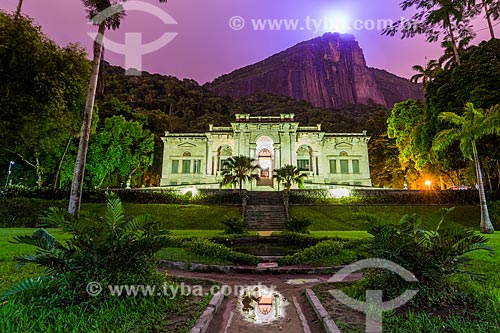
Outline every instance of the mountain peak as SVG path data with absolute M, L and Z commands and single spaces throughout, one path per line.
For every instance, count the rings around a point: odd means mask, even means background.
M 321 36 L 298 44 L 255 64 L 243 68 L 218 78 L 205 86 L 209 89 L 220 95 L 236 97 L 251 95 L 257 93 L 268 93 L 287 96 L 301 100 L 305 100 L 319 107 L 332 108 L 355 104 L 366 104 L 373 103 L 392 107 L 395 102 L 399 102 L 410 98 L 423 99 L 422 93 L 417 85 L 413 85 L 406 80 L 386 72 L 382 73 L 367 67 L 363 52 L 353 34 L 326 33 Z

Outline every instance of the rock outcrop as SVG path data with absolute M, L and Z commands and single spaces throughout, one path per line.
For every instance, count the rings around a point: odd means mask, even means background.
M 328 33 L 321 37 L 300 43 L 284 51 L 270 57 L 258 63 L 248 66 L 218 78 L 205 86 L 210 90 L 220 95 L 235 97 L 247 96 L 257 93 L 268 93 L 288 96 L 296 99 L 305 100 L 318 107 L 331 108 L 338 108 L 346 105 L 375 103 L 391 107 L 396 103 L 410 98 L 423 99 L 423 94 L 419 86 L 387 72 L 367 67 L 363 52 L 354 36 Z

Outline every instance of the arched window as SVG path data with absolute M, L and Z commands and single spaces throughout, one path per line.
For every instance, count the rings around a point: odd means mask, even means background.
M 345 157 L 349 156 L 347 152 L 346 151 L 342 151 L 340 154 L 341 157 Z
M 191 157 L 191 153 L 189 151 L 185 151 L 183 154 L 183 157 Z

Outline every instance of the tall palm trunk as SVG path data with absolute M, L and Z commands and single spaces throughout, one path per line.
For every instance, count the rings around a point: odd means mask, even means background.
M 455 37 L 453 28 L 449 14 L 447 18 L 447 23 L 449 31 L 449 35 L 452 45 L 453 50 L 457 64 L 458 65 L 462 64 L 461 63 L 461 60 L 460 55 L 458 51 L 457 42 L 456 37 Z
M 482 176 L 479 157 L 478 156 L 477 149 L 475 141 L 472 142 L 473 148 L 474 161 L 475 163 L 477 180 L 478 184 L 479 196 L 480 200 L 481 218 L 480 229 L 481 233 L 486 234 L 490 234 L 494 233 L 494 228 L 491 222 L 489 215 L 486 198 Z
M 82 189 L 84 180 L 84 174 L 89 141 L 91 129 L 92 115 L 94 104 L 99 73 L 101 57 L 103 50 L 103 38 L 106 26 L 106 21 L 103 21 L 99 26 L 98 33 L 94 42 L 94 52 L 92 66 L 92 70 L 84 113 L 79 145 L 78 153 L 75 166 L 68 208 L 68 212 L 73 215 L 78 216 L 81 204 Z
M 482 0 L 483 5 L 483 9 L 484 7 L 486 13 L 486 17 L 488 24 L 490 32 L 491 38 L 492 40 L 496 38 L 493 26 L 492 18 L 491 17 L 491 13 L 488 11 L 490 10 L 486 1 L 487 0 Z
M 17 18 L 19 18 L 21 14 L 22 4 L 23 6 L 23 0 L 19 0 L 18 3 L 15 16 Z

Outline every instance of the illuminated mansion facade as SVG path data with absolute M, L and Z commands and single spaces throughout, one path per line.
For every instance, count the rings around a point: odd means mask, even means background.
M 217 187 L 221 180 L 221 171 L 225 165 L 225 160 L 233 156 L 245 155 L 254 158 L 260 167 L 258 170 L 261 180 L 253 184 L 247 184 L 247 188 L 257 186 L 276 187 L 277 183 L 273 181 L 273 171 L 287 164 L 295 165 L 306 174 L 305 183 L 306 187 L 320 187 L 328 185 L 371 186 L 368 150 L 369 138 L 366 133 L 327 133 L 321 130 L 321 125 L 313 126 L 300 126 L 293 114 L 283 114 L 279 116 L 251 116 L 247 114 L 237 114 L 230 127 L 217 127 L 210 125 L 206 133 L 168 133 L 162 138 L 164 147 L 161 186 L 202 185 Z

